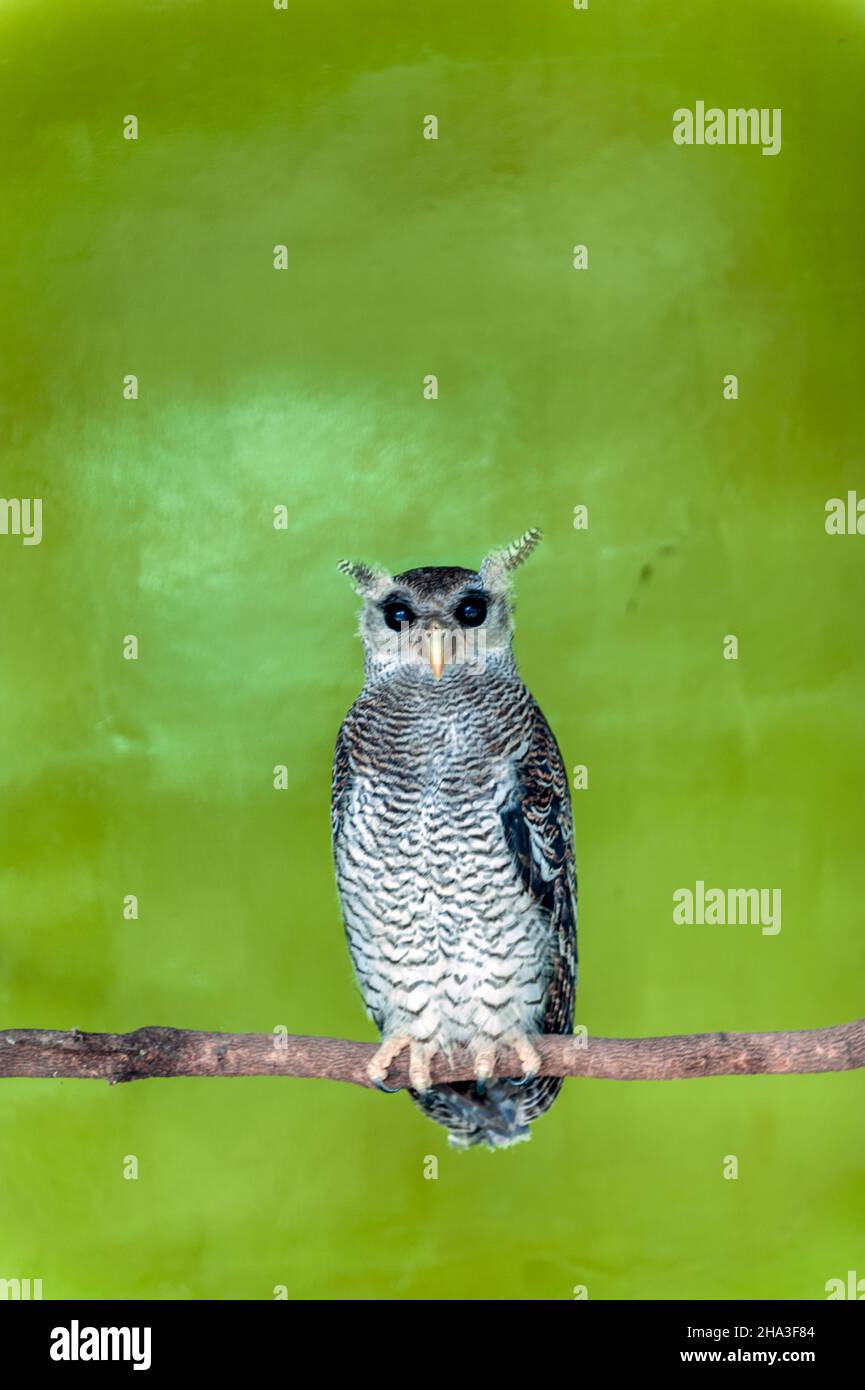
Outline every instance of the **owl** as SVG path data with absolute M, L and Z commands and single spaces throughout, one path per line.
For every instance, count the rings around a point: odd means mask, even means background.
M 337 884 L 349 949 L 366 1008 L 382 1037 L 368 1070 L 372 1082 L 387 1091 L 388 1068 L 405 1048 L 408 1052 L 411 1097 L 429 1117 L 447 1128 L 452 1146 L 502 1148 L 529 1136 L 529 1123 L 551 1107 L 562 1079 L 539 1076 L 538 1034 L 572 1032 L 577 963 L 576 936 L 577 892 L 568 778 L 552 731 L 517 671 L 513 650 L 512 575 L 541 537 L 534 529 L 506 548 L 490 553 L 477 571 L 458 567 L 418 568 L 394 575 L 361 563 L 339 562 L 361 597 L 360 634 L 365 651 L 365 683 L 337 735 L 332 784 L 332 838 Z M 430 1065 L 439 1052 L 448 1058 L 459 1044 L 470 1048 L 475 1080 L 431 1085 Z M 521 1075 L 497 1078 L 497 1053 L 509 1046 L 519 1060 Z

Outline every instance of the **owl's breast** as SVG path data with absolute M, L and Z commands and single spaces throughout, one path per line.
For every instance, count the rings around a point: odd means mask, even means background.
M 337 877 L 351 952 L 369 1010 L 380 1026 L 396 1018 L 413 1036 L 448 1035 L 461 1042 L 486 1031 L 528 1026 L 542 1002 L 542 982 L 548 972 L 546 925 L 526 889 L 505 838 L 500 810 L 508 790 L 507 758 L 456 720 L 442 720 L 420 748 L 393 749 L 375 768 L 356 767 L 336 849 Z

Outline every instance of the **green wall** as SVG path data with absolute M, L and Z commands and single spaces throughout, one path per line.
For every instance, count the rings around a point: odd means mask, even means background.
M 518 577 L 518 657 L 570 764 L 588 765 L 589 787 L 574 794 L 581 901 L 579 1022 L 606 1035 L 828 1026 L 863 1014 L 864 537 L 826 535 L 825 501 L 865 485 L 863 462 L 863 7 L 849 0 L 569 4 L 569 0 L 292 0 L 284 13 L 265 0 L 85 0 L 6 3 L 0 11 L 2 136 L 0 494 L 43 498 L 42 545 L 0 535 L 0 1020 L 3 1026 L 126 1030 L 145 1024 L 373 1037 L 351 977 L 333 886 L 328 835 L 330 757 L 337 728 L 362 679 L 353 594 L 334 566 L 342 554 L 390 565 L 477 564 L 485 550 L 539 524 L 547 540 Z M 295 1298 L 569 1298 L 578 1283 L 594 1298 L 823 1298 L 826 1280 L 865 1270 L 865 1074 L 655 1083 L 571 1081 L 527 1146 L 461 1155 L 406 1101 L 328 1083 L 274 1079 L 0 1083 L 0 1277 L 42 1277 L 45 1297 L 268 1298 L 279 1283 Z M 783 109 L 783 148 L 676 147 L 671 113 L 698 102 Z M 781 888 L 784 928 L 675 926 L 671 894 L 695 883 Z M 724 635 L 739 636 L 738 661 L 722 659 Z M 438 115 L 439 140 L 422 139 L 424 115 Z M 124 635 L 139 636 L 139 660 L 123 660 Z M 589 246 L 588 270 L 571 267 L 575 243 Z M 439 400 L 423 399 L 425 374 L 439 376 Z M 739 376 L 739 400 L 723 399 L 725 374 Z M 140 897 L 139 921 L 122 918 L 128 893 Z M 139 376 L 139 399 L 122 398 L 126 374 Z M 124 1155 L 138 1157 L 139 1180 L 123 1179 Z M 288 270 L 272 268 L 275 244 L 288 246 Z M 140 120 L 137 142 L 121 135 L 126 114 Z M 573 529 L 575 505 L 589 507 L 589 529 Z M 424 1180 L 425 1155 L 439 1156 L 438 1180 Z M 738 1181 L 721 1176 L 728 1154 L 739 1157 Z M 271 786 L 278 763 L 288 765 L 288 790 Z

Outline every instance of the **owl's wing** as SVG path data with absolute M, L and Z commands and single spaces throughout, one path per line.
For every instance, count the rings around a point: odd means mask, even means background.
M 513 763 L 513 784 L 501 813 L 506 842 L 525 886 L 549 920 L 550 976 L 545 999 L 544 1032 L 571 1033 L 577 975 L 577 893 L 572 818 L 567 775 L 556 741 L 539 707 L 533 704 L 530 735 L 525 753 Z
M 350 793 L 351 775 L 348 740 L 344 724 L 338 735 L 335 750 L 332 776 L 331 799 L 331 821 L 332 843 L 335 849 L 341 827 L 345 804 Z

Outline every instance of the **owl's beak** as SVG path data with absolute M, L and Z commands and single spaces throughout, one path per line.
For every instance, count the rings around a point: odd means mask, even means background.
M 441 678 L 445 662 L 444 649 L 444 634 L 442 629 L 436 625 L 432 625 L 429 634 L 429 660 L 436 681 Z

